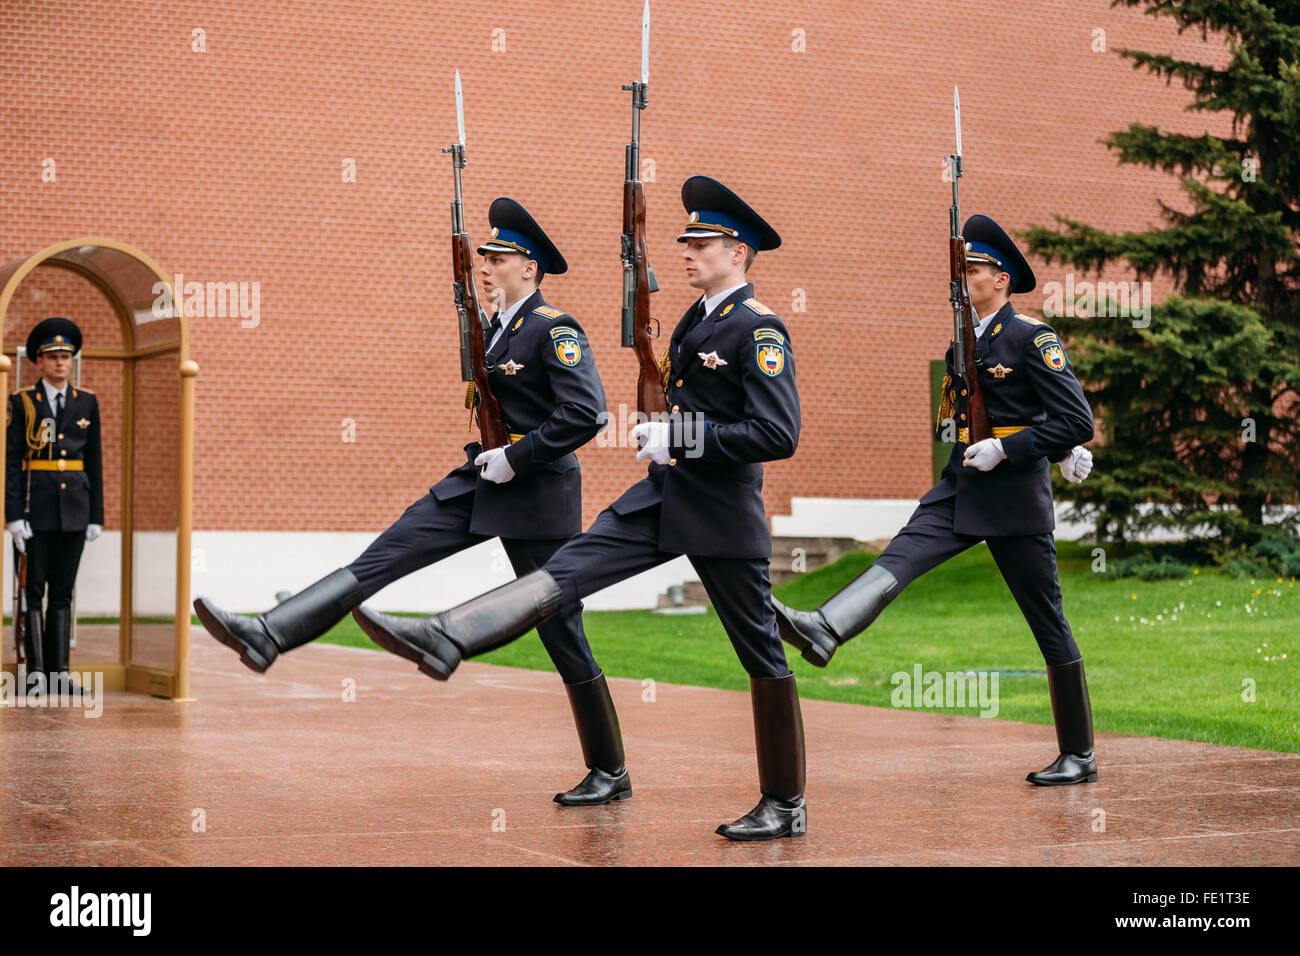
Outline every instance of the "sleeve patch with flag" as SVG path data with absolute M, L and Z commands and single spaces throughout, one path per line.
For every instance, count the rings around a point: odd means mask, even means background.
M 1063 349 L 1055 333 L 1044 333 L 1034 338 L 1034 344 L 1038 349 L 1044 362 L 1051 371 L 1060 372 L 1065 371 L 1067 363 Z

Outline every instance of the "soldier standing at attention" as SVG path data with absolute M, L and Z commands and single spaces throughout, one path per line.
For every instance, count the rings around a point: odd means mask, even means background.
M 372 638 L 384 648 L 419 661 L 423 673 L 445 680 L 462 660 L 509 642 L 552 614 L 571 614 L 584 596 L 683 554 L 689 556 L 750 679 L 761 799 L 754 811 L 716 831 L 733 840 L 763 840 L 802 834 L 806 829 L 804 737 L 796 685 L 775 626 L 768 569 L 771 544 L 761 492 L 762 462 L 793 456 L 800 431 L 800 408 L 788 333 L 777 315 L 757 301 L 745 275 L 757 251 L 778 248 L 780 236 L 736 195 L 715 180 L 696 175 L 683 185 L 682 198 L 690 217 L 681 236 L 687 282 L 702 294 L 678 323 L 669 344 L 666 389 L 671 412 L 666 420 L 639 424 L 631 434 L 642 445 L 637 459 L 650 459 L 649 474 L 600 514 L 590 528 L 558 551 L 539 571 L 426 620 L 387 617 L 363 607 L 353 614 Z
M 83 345 L 80 329 L 65 317 L 43 319 L 30 333 L 26 346 L 27 358 L 36 364 L 41 376 L 33 386 L 8 398 L 5 511 L 7 526 L 18 552 L 27 554 L 26 604 L 27 612 L 26 652 L 29 686 L 35 674 L 42 673 L 51 692 L 80 693 L 68 674 L 72 595 L 84 545 L 101 535 L 104 516 L 100 419 L 96 395 L 69 382 L 72 360 Z
M 486 335 L 490 384 L 511 433 L 509 446 L 484 450 L 477 441 L 466 446 L 467 460 L 413 504 L 350 565 L 336 571 L 257 618 L 229 614 L 202 596 L 193 603 L 203 626 L 253 670 L 264 673 L 278 655 L 320 637 L 353 608 L 395 580 L 498 535 L 517 575 L 535 570 L 581 528 L 581 477 L 575 451 L 600 432 L 606 397 L 584 331 L 572 316 L 545 303 L 538 287 L 545 275 L 567 272 L 565 259 L 524 207 L 509 198 L 497 198 L 490 207 L 491 237 L 476 250 L 483 258 L 480 276 L 489 299 L 499 297 L 504 304 Z M 542 641 L 566 686 L 588 773 L 578 786 L 554 798 L 563 805 L 591 805 L 630 797 L 631 790 L 617 718 L 604 675 L 590 654 L 578 605 L 538 627 Z
M 956 444 L 937 484 L 920 499 L 919 507 L 870 568 L 816 610 L 804 613 L 774 602 L 782 637 L 814 665 L 825 667 L 838 646 L 866 629 L 909 582 L 983 539 L 1031 629 L 1045 660 L 1060 756 L 1045 770 L 1028 774 L 1028 781 L 1044 786 L 1096 781 L 1091 710 L 1082 659 L 1063 611 L 1053 535 L 1055 524 L 1049 461 L 1057 461 L 1066 480 L 1082 481 L 1091 469 L 1092 455 L 1078 444 L 1093 439 L 1092 413 L 1055 332 L 1041 321 L 1016 313 L 1009 301 L 1010 294 L 1030 292 L 1037 282 L 1022 254 L 996 221 L 976 214 L 964 225 L 971 303 L 977 314 L 975 361 L 994 436 L 970 445 L 966 425 L 966 395 L 953 373 L 953 350 L 950 345 L 937 428 L 950 421 L 959 425 Z

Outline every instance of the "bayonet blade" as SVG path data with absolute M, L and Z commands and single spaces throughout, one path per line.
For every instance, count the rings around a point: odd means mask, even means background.
M 960 158 L 962 154 L 961 125 L 959 94 L 956 84 L 954 87 L 954 111 L 956 138 L 956 155 Z
M 459 145 L 463 147 L 465 144 L 465 132 L 462 87 L 460 75 L 458 70 L 455 71 L 455 96 Z
M 650 6 L 649 0 L 645 0 L 643 12 L 642 31 L 642 84 L 648 84 L 649 50 Z

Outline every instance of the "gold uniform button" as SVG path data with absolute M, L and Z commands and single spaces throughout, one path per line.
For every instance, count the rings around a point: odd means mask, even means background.
M 60 489 L 66 489 L 66 483 L 61 483 L 60 485 Z
M 961 396 L 963 397 L 967 396 L 967 390 L 963 389 L 961 392 Z
M 671 412 L 675 414 L 679 412 L 681 410 L 680 409 L 679 405 L 673 405 L 671 411 Z
M 58 436 L 57 436 L 59 440 L 63 440 L 65 436 L 64 435 L 63 433 L 59 433 Z
M 66 456 L 67 454 L 66 450 L 61 450 L 60 452 L 61 456 Z
M 677 459 L 675 458 L 670 458 L 668 464 L 671 466 L 675 466 L 677 463 Z
M 682 387 L 684 383 L 683 381 L 684 380 L 680 378 L 676 380 L 675 384 L 678 388 Z
M 960 415 L 960 419 L 961 421 L 965 421 L 966 420 L 966 416 L 964 413 Z
M 59 459 L 57 464 L 58 470 L 63 472 L 66 468 L 66 463 L 63 459 Z

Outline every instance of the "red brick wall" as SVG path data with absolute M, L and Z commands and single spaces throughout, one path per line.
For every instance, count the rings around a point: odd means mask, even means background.
M 451 75 L 459 67 L 465 83 L 470 166 L 464 182 L 471 233 L 483 235 L 488 201 L 504 193 L 525 202 L 565 252 L 571 273 L 546 280 L 544 291 L 588 329 L 611 403 L 634 402 L 632 360 L 618 345 L 620 191 L 630 106 L 619 86 L 639 73 L 639 1 L 455 4 L 410 0 L 104 2 L 0 4 L 0 169 L 7 209 L 0 226 L 0 260 L 20 257 L 61 239 L 96 233 L 135 244 L 187 279 L 261 283 L 261 325 L 241 329 L 239 317 L 194 319 L 191 356 L 199 363 L 194 526 L 199 529 L 356 530 L 380 528 L 457 461 L 470 434 L 462 407 L 448 261 L 449 167 L 439 149 L 455 138 Z M 651 256 L 664 290 L 655 300 L 666 334 L 693 297 L 678 269 L 679 184 L 692 173 L 713 174 L 745 196 L 786 238 L 783 249 L 760 257 L 751 275 L 761 299 L 788 321 L 797 361 L 805 424 L 797 458 L 768 468 L 768 509 L 785 512 L 791 495 L 915 497 L 929 485 L 928 365 L 948 341 L 945 240 L 949 193 L 940 164 L 952 147 L 951 84 L 962 86 L 965 141 L 964 213 L 987 211 L 1013 230 L 1065 213 L 1107 228 L 1142 228 L 1158 219 L 1158 200 L 1179 202 L 1176 184 L 1162 173 L 1119 167 L 1098 139 L 1136 119 L 1199 134 L 1211 119 L 1183 112 L 1188 93 L 1135 72 L 1112 51 L 1124 45 L 1208 58 L 1223 48 L 1102 0 L 1065 2 L 692 3 L 656 0 L 644 155 L 657 169 L 647 188 Z M 583 454 L 587 519 L 642 473 L 628 449 L 590 449 Z M 192 29 L 206 30 L 206 53 L 191 51 Z M 1092 52 L 1094 28 L 1105 29 L 1108 53 Z M 343 159 L 356 160 L 357 182 L 342 182 Z M 40 181 L 45 157 L 55 160 L 57 182 Z M 807 312 L 790 311 L 794 289 L 807 293 Z M 793 30 L 806 30 L 806 53 L 792 51 Z M 342 441 L 344 419 L 356 421 L 356 442 Z M 492 51 L 494 28 L 504 28 L 505 51 Z M 11 316 L 4 340 L 26 335 Z M 1040 283 L 1061 277 L 1061 269 L 1039 269 Z

